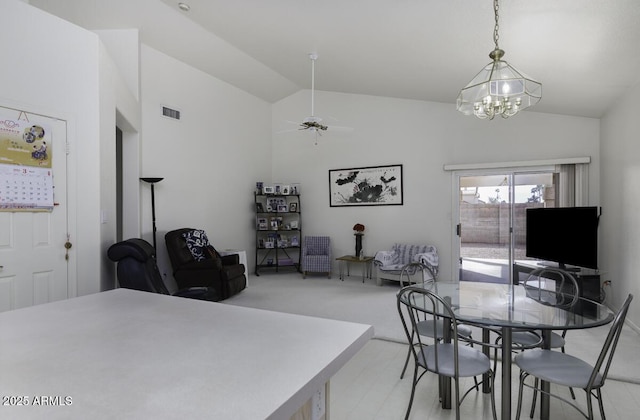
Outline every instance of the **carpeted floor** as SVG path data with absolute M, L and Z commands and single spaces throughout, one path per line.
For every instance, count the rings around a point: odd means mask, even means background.
M 301 315 L 312 316 L 373 325 L 375 338 L 379 339 L 402 342 L 406 340 L 397 312 L 395 296 L 399 288 L 398 283 L 386 282 L 381 286 L 375 285 L 375 280 L 369 279 L 363 284 L 359 276 L 352 276 L 340 281 L 336 276 L 332 278 L 309 276 L 304 280 L 300 274 L 294 273 L 276 274 L 266 273 L 259 276 L 251 275 L 250 286 L 239 294 L 222 303 Z M 615 358 L 610 371 L 610 378 L 636 383 L 640 383 L 640 365 L 634 361 L 640 352 L 640 334 L 626 326 L 621 336 Z M 566 351 L 591 362 L 595 360 L 610 327 L 605 326 L 586 330 L 576 330 L 568 332 Z
M 395 295 L 399 288 L 397 284 L 387 283 L 380 287 L 375 285 L 375 280 L 369 279 L 363 284 L 359 275 L 348 277 L 343 282 L 333 276 L 330 280 L 325 276 L 309 276 L 305 279 L 298 273 L 276 274 L 251 275 L 249 287 L 241 293 L 224 301 L 224 303 L 282 312 L 340 320 L 373 325 L 376 338 L 407 342 L 397 314 Z

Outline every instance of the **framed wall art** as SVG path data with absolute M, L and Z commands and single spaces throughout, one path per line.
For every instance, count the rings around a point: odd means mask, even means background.
M 329 190 L 331 207 L 346 206 L 403 205 L 403 193 L 402 164 L 393 165 L 352 168 L 329 170 Z

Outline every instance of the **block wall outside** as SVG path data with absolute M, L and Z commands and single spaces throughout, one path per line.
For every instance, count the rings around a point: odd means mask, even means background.
M 462 226 L 462 243 L 467 244 L 471 243 L 478 244 L 493 244 L 503 246 L 508 244 L 509 238 L 509 217 L 510 205 L 507 203 L 491 204 L 493 203 L 484 203 L 472 204 L 464 202 L 460 204 L 460 219 Z M 544 203 L 517 203 L 514 205 L 515 217 L 514 225 L 515 229 L 515 247 L 524 247 L 525 243 L 525 225 L 526 209 L 531 208 L 544 207 Z

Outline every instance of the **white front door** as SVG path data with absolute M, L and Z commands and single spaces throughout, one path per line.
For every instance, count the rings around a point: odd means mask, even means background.
M 55 206 L 52 211 L 0 211 L 0 312 L 68 298 L 70 293 L 68 283 L 70 264 L 72 260 L 68 260 L 65 245 L 68 241 L 67 198 L 67 134 L 65 121 L 32 114 L 21 115 L 22 119 L 26 118 L 30 124 L 43 124 L 51 129 L 51 148 Z M 7 108 L 0 108 L 3 112 L 7 112 Z

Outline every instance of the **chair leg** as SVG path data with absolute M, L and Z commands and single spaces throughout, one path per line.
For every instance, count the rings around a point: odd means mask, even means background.
M 534 416 L 537 399 L 538 390 L 537 390 L 539 383 L 539 379 L 536 377 L 534 382 L 533 395 L 530 413 L 530 418 L 533 418 Z
M 524 379 L 525 381 L 526 376 L 524 372 L 520 372 L 520 379 L 517 404 L 516 419 L 517 420 L 521 419 L 520 418 L 521 411 L 522 405 L 522 400 L 524 384 Z
M 603 403 L 602 399 L 601 390 L 599 387 L 596 391 L 598 400 L 601 417 L 602 420 L 606 420 L 606 416 L 605 416 Z M 591 396 L 588 397 L 591 398 Z
M 460 420 L 460 405 L 459 386 L 459 378 L 454 378 L 455 386 L 456 409 L 456 420 Z
M 401 371 L 400 379 L 403 379 L 411 354 L 411 349 L 409 349 L 407 355 L 402 372 Z
M 410 399 L 407 409 L 405 417 L 405 420 L 408 420 L 412 406 L 413 401 L 415 393 L 415 390 L 417 383 L 418 365 L 416 364 L 414 371 L 412 387 Z
M 406 369 L 408 365 L 409 359 L 411 355 L 412 350 L 411 348 L 415 334 L 415 331 L 412 331 L 411 339 L 411 343 L 409 343 L 409 346 L 407 355 L 402 372 L 400 376 L 400 379 L 403 379 Z
M 588 420 L 592 420 L 594 419 L 592 401 L 592 394 L 588 391 L 586 391 L 587 403 Z M 602 420 L 606 420 L 604 416 L 602 416 Z M 601 415 L 603 415 L 602 411 L 601 410 Z M 597 392 L 598 392 L 599 395 L 599 389 Z
M 491 400 L 492 408 L 493 420 L 497 420 L 497 415 L 495 399 L 495 372 L 491 372 L 490 379 L 491 377 L 491 390 L 490 388 L 491 394 Z

